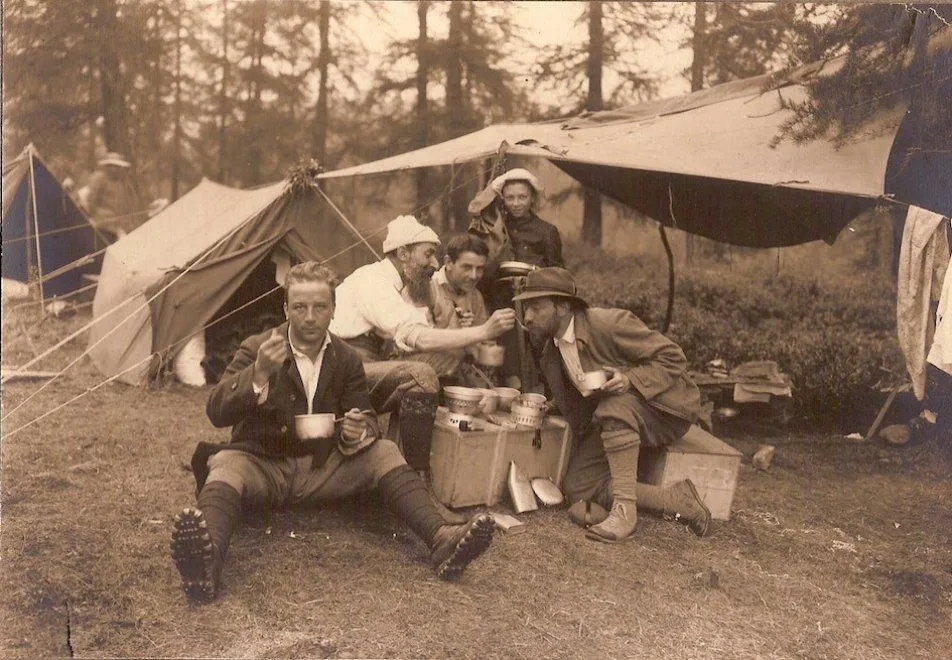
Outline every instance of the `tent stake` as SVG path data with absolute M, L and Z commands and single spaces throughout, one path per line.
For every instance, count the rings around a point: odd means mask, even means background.
M 891 391 L 866 434 L 864 438 L 867 442 L 872 439 L 879 428 L 887 412 L 898 394 L 903 391 L 908 391 L 910 385 L 906 384 L 902 384 L 894 387 Z

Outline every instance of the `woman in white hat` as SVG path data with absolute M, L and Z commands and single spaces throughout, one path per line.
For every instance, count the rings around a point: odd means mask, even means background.
M 558 229 L 553 225 L 541 219 L 536 213 L 543 190 L 541 183 L 530 171 L 522 168 L 514 168 L 497 177 L 489 185 L 502 202 L 504 220 L 515 260 L 541 267 L 564 266 L 561 239 Z

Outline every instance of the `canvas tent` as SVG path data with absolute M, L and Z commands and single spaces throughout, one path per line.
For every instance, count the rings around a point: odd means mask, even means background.
M 30 143 L 17 158 L 5 164 L 3 170 L 2 215 L 2 277 L 26 283 L 38 282 L 41 298 L 66 295 L 84 285 L 83 275 L 98 272 L 101 259 L 94 258 L 74 268 L 67 268 L 105 247 L 107 243 L 45 164 L 34 146 Z
M 115 243 L 106 251 L 93 309 L 94 318 L 99 320 L 90 328 L 89 343 L 92 360 L 103 373 L 131 384 L 143 384 L 150 370 L 149 355 L 161 354 L 163 365 L 193 335 L 214 319 L 255 270 L 266 260 L 326 260 L 341 273 L 374 259 L 372 252 L 328 210 L 319 193 L 312 188 L 294 189 L 285 181 L 252 190 L 237 190 L 204 179 L 198 186 L 144 224 Z
M 821 239 L 830 241 L 857 215 L 875 206 L 884 195 L 941 212 L 935 203 L 923 202 L 921 186 L 897 186 L 901 190 L 890 190 L 890 183 L 926 180 L 945 197 L 938 203 L 952 206 L 952 155 L 940 154 L 910 163 L 892 150 L 904 134 L 913 132 L 901 106 L 876 116 L 856 138 L 839 148 L 826 139 L 797 144 L 786 141 L 773 148 L 771 142 L 790 113 L 781 107 L 781 100 L 802 101 L 807 93 L 801 82 L 840 64 L 835 60 L 799 69 L 779 88 L 765 93 L 766 76 L 737 81 L 687 95 L 559 121 L 527 124 L 497 124 L 449 141 L 377 161 L 323 174 L 322 178 L 372 175 L 424 167 L 451 165 L 491 158 L 502 152 L 513 155 L 546 158 L 573 177 L 659 221 L 670 223 L 672 211 L 678 228 L 726 243 L 754 247 L 780 247 Z M 907 190 L 914 199 L 902 198 Z

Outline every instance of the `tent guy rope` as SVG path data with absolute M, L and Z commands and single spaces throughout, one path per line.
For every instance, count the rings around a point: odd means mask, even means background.
M 82 353 L 52 378 L 44 383 L 24 400 L 0 419 L 2 422 L 51 384 L 83 358 L 87 356 L 91 350 L 100 344 L 141 311 L 148 308 L 151 303 L 197 266 L 242 227 L 255 218 L 268 204 L 264 204 L 245 220 L 239 223 L 190 263 L 177 275 L 142 304 L 136 308 L 95 342 L 87 347 Z M 134 298 L 135 294 L 99 317 L 91 321 L 52 348 L 22 366 L 18 371 L 27 369 L 73 338 L 122 306 Z
M 4 421 L 22 407 L 41 391 L 71 368 L 88 354 L 90 350 L 107 338 L 112 333 L 174 284 L 192 268 L 202 261 L 233 233 L 257 216 L 257 211 L 245 221 L 236 226 L 195 260 L 170 282 L 93 344 L 89 346 L 80 355 L 1 418 L 0 422 Z M 161 352 L 154 352 L 131 366 L 92 387 L 8 433 L 6 438 L 18 432 L 78 400 L 90 392 L 95 390 L 138 368 L 156 357 L 161 357 Z M 16 371 L 23 371 L 64 345 L 89 328 L 133 299 L 135 294 L 85 325 L 50 349 L 21 367 Z M 282 287 L 278 285 L 272 289 L 202 327 L 202 331 L 267 296 Z M 320 262 L 325 263 L 365 243 L 367 238 L 385 230 L 385 226 L 365 235 L 357 234 L 362 239 Z M 472 177 L 438 195 L 427 203 L 414 209 L 414 213 L 477 179 Z M 191 337 L 178 340 L 164 349 L 163 353 Z

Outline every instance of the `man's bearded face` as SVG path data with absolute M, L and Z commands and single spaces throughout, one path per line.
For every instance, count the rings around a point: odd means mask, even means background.
M 419 243 L 408 247 L 405 259 L 402 259 L 403 269 L 403 277 L 410 296 L 415 302 L 429 304 L 431 303 L 430 281 L 439 266 L 436 257 L 436 245 L 431 243 Z

